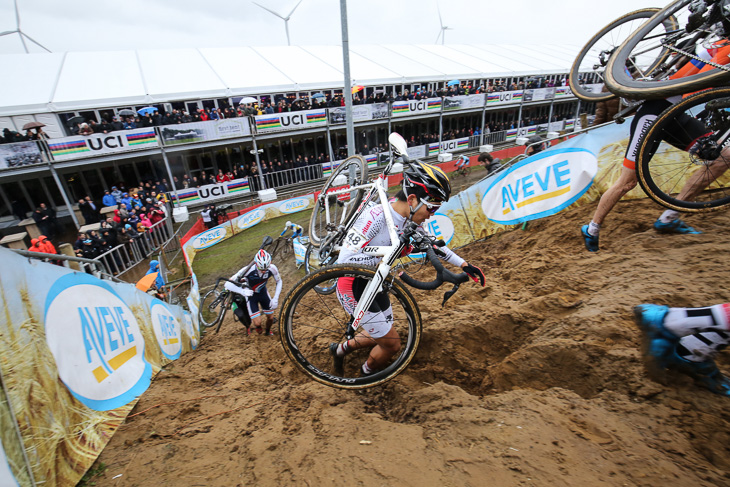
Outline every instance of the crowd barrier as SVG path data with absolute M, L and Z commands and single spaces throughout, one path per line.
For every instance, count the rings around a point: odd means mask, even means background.
M 0 321 L 0 374 L 4 399 L 0 404 L 0 421 L 2 428 L 2 447 L 0 463 L 0 485 L 34 485 L 57 486 L 76 485 L 84 473 L 89 468 L 155 376 L 164 365 L 195 349 L 200 341 L 197 310 L 199 300 L 196 283 L 187 301 L 190 311 L 168 304 L 136 289 L 133 285 L 100 280 L 88 274 L 24 258 L 0 247 L 3 271 L 0 275 L 0 301 L 3 311 Z

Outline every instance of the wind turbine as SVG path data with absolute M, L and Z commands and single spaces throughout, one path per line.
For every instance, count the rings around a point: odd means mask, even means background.
M 20 27 L 20 18 L 17 4 L 17 0 L 15 0 L 14 4 L 16 21 L 16 30 L 1 32 L 0 37 L 7 35 L 18 33 L 26 53 L 29 53 L 29 51 L 25 41 L 25 37 L 26 38 L 46 51 L 50 53 L 51 51 L 44 46 L 39 43 L 23 32 Z
M 440 31 L 438 36 L 437 37 L 436 42 L 438 45 L 438 41 L 440 37 L 441 39 L 441 43 L 443 46 L 445 39 L 445 31 L 448 30 L 452 30 L 454 29 L 447 26 L 444 26 L 443 23 L 440 13 L 439 7 L 437 2 L 437 9 L 439 17 L 440 27 Z
M 284 20 L 287 39 L 287 43 L 290 47 L 290 39 L 288 27 L 288 22 L 290 18 L 296 9 L 303 0 L 299 0 L 299 1 L 290 12 L 286 17 L 284 17 L 278 13 L 256 2 L 252 2 L 262 8 L 273 14 L 283 20 Z

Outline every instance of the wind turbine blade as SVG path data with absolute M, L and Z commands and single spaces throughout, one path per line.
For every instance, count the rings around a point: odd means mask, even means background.
M 300 5 L 303 0 L 299 0 L 299 1 L 294 7 L 291 11 L 286 18 L 288 20 L 294 12 L 299 5 Z
M 443 30 L 440 30 L 440 31 L 436 39 L 435 43 L 438 44 L 438 42 L 443 32 Z
M 18 30 L 15 30 L 11 31 L 7 31 L 0 33 L 0 36 L 3 36 L 11 34 L 18 33 Z
M 14 1 L 14 2 L 16 21 L 16 26 L 18 30 L 19 32 L 20 30 L 20 19 L 18 7 L 17 2 L 17 0 Z
M 440 25 L 443 30 L 443 25 L 442 18 L 440 14 L 440 9 L 438 3 L 437 1 L 437 9 Z
M 273 14 L 283 20 L 287 20 L 283 17 L 278 13 L 256 2 L 251 2 L 253 3 L 267 11 Z
M 46 51 L 50 53 L 52 52 L 44 46 L 29 36 L 23 33 L 20 33 L 20 34 L 28 39 Z

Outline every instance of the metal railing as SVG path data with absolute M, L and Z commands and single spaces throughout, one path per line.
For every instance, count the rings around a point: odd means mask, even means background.
M 167 217 L 153 225 L 143 233 L 140 234 L 127 243 L 118 245 L 99 256 L 94 260 L 99 261 L 107 273 L 113 275 L 120 276 L 128 271 L 143 261 L 173 238 L 173 234 L 171 218 Z
M 101 279 L 119 281 L 104 267 L 102 263 L 95 259 L 90 259 L 62 254 L 51 254 L 38 252 L 34 252 L 18 249 L 9 249 L 22 256 L 49 263 L 60 265 L 67 268 L 71 268 L 70 263 L 76 263 L 81 270 Z

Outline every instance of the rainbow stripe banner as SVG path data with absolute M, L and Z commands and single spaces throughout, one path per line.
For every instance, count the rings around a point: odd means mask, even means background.
M 506 131 L 506 140 L 511 140 L 516 138 L 518 133 L 518 129 L 511 129 Z
M 56 142 L 49 142 L 48 145 L 51 153 L 54 159 L 67 158 L 72 158 L 64 156 L 84 153 L 90 151 L 85 139 L 76 139 L 74 140 L 68 140 Z
M 150 129 L 144 132 L 131 134 L 125 134 L 129 146 L 139 146 L 147 144 L 157 144 L 157 138 L 154 129 Z
M 228 193 L 245 193 L 250 191 L 250 187 L 248 178 L 245 178 L 241 180 L 232 181 L 227 184 L 227 189 Z
M 187 204 L 200 199 L 198 192 L 198 188 L 195 189 L 190 189 L 182 191 L 177 191 L 177 197 L 182 204 Z
M 375 154 L 372 154 L 364 156 L 364 158 L 367 163 L 368 168 L 377 166 L 378 160 L 378 156 Z
M 536 135 L 537 131 L 537 126 L 531 126 L 527 128 L 527 136 Z
M 173 194 L 173 198 L 177 197 L 182 205 L 187 205 L 197 202 L 213 202 L 219 200 L 228 198 L 231 194 L 244 194 L 250 192 L 249 178 L 244 178 L 226 182 L 207 185 L 196 188 L 191 188 L 180 190 Z
M 307 119 L 307 124 L 313 124 L 317 123 L 326 122 L 326 114 L 325 110 L 321 110 L 313 113 L 307 113 L 306 117 Z
M 327 112 L 323 109 L 316 110 L 311 110 L 279 113 L 272 115 L 261 115 L 254 117 L 256 129 L 257 133 L 264 133 L 276 131 L 291 130 L 297 130 L 307 127 L 327 125 Z
M 393 108 L 392 110 L 394 114 L 407 113 L 410 111 L 408 102 L 406 100 L 405 102 L 401 101 L 402 102 L 394 102 L 393 104 Z
M 565 121 L 564 130 L 570 130 L 574 128 L 575 124 L 575 120 L 573 119 L 569 120 L 567 120 Z
M 429 99 L 427 105 L 427 110 L 440 110 L 442 105 L 442 102 L 440 98 L 438 99 Z
M 270 116 L 261 118 L 256 117 L 256 127 L 258 131 L 267 129 L 280 128 L 281 126 L 279 116 Z

